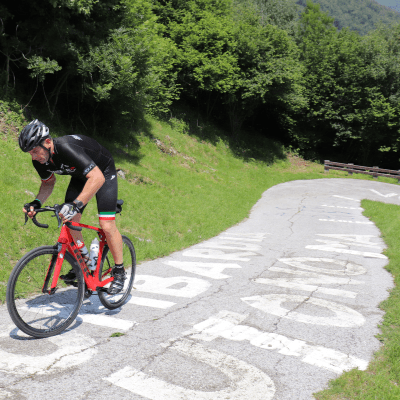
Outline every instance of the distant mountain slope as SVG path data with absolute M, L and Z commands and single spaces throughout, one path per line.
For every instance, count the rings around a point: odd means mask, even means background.
M 400 0 L 374 0 L 377 2 L 382 5 L 386 6 L 391 9 L 396 10 L 394 11 L 400 12 Z
M 376 24 L 380 21 L 386 24 L 396 23 L 400 23 L 400 13 L 382 5 L 373 0 L 313 0 L 314 3 L 319 3 L 321 6 L 321 10 L 328 12 L 329 15 L 335 18 L 335 26 L 339 29 L 347 27 L 358 32 L 363 35 L 376 28 Z M 307 0 L 297 0 L 297 4 L 304 7 Z

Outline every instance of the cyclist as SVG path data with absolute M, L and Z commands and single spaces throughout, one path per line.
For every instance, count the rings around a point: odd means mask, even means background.
M 49 127 L 36 119 L 23 128 L 19 136 L 19 145 L 22 151 L 27 152 L 31 155 L 33 165 L 42 180 L 38 195 L 35 200 L 24 206 L 23 210 L 31 219 L 35 214 L 35 210 L 41 207 L 51 194 L 57 181 L 54 174 L 71 175 L 71 179 L 65 197 L 65 202 L 61 209 L 60 216 L 63 222 L 71 221 L 80 222 L 83 211 L 91 198 L 96 195 L 100 226 L 104 230 L 109 247 L 115 262 L 112 272 L 114 278 L 108 290 L 109 295 L 119 293 L 123 288 L 126 275 L 123 263 L 122 238 L 116 226 L 115 219 L 118 192 L 117 177 L 114 161 L 109 151 L 93 139 L 83 135 L 68 135 L 53 139 L 49 134 Z M 77 277 L 72 269 L 68 274 L 61 277 L 65 280 L 71 281 Z M 76 241 L 83 241 L 81 232 L 72 230 L 71 233 Z M 28 205 L 28 210 L 24 208 Z

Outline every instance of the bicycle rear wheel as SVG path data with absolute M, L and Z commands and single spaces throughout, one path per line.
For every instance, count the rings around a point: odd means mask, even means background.
M 134 246 L 128 237 L 122 235 L 123 243 L 123 257 L 125 270 L 128 278 L 125 281 L 124 287 L 120 293 L 112 295 L 104 291 L 98 291 L 98 295 L 101 302 L 107 309 L 115 309 L 123 305 L 127 299 L 131 291 L 135 277 L 136 267 L 136 256 Z M 99 273 L 99 280 L 101 281 L 109 278 L 111 275 L 112 268 L 115 264 L 112 254 L 107 245 L 105 245 L 103 253 Z M 107 284 L 104 288 L 105 290 L 111 285 Z
M 7 286 L 7 292 L 6 296 L 8 311 L 13 321 L 20 330 L 33 337 L 42 338 L 59 334 L 69 326 L 75 319 L 82 304 L 85 288 L 85 284 L 81 270 L 72 255 L 66 252 L 61 270 L 60 275 L 67 274 L 71 267 L 75 272 L 77 277 L 75 285 L 66 285 L 63 280 L 58 279 L 57 288 L 54 294 L 43 293 L 42 289 L 47 275 L 48 275 L 49 288 L 53 279 L 54 268 L 58 253 L 53 246 L 43 246 L 32 250 L 23 257 L 16 265 L 12 271 Z

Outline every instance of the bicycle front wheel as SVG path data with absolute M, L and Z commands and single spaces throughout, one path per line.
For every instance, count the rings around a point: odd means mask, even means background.
M 123 305 L 127 299 L 131 291 L 135 277 L 136 267 L 136 256 L 134 246 L 128 237 L 122 235 L 123 243 L 123 258 L 125 270 L 128 278 L 125 281 L 124 287 L 120 293 L 116 294 L 109 294 L 104 291 L 98 291 L 98 295 L 101 302 L 107 309 L 115 309 Z M 99 280 L 101 281 L 110 277 L 111 275 L 112 268 L 115 264 L 112 254 L 107 245 L 105 245 L 103 253 L 99 273 Z M 111 285 L 107 284 L 104 288 L 105 290 Z
M 42 338 L 59 334 L 69 326 L 76 318 L 83 300 L 85 285 L 81 270 L 72 255 L 67 252 L 64 258 L 60 275 L 67 274 L 70 269 L 74 270 L 77 278 L 73 285 L 68 285 L 58 278 L 57 289 L 53 294 L 43 293 L 42 290 L 47 276 L 48 287 L 50 287 L 53 278 L 54 268 L 58 253 L 53 246 L 43 246 L 32 250 L 18 262 L 11 273 L 7 286 L 6 300 L 9 313 L 13 321 L 20 330 L 33 337 Z

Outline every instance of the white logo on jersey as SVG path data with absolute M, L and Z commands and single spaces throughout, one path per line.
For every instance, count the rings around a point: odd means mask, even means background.
M 70 136 L 77 140 L 82 140 L 79 136 L 75 135 L 68 135 Z
M 61 175 L 65 173 L 65 172 L 70 173 L 76 172 L 76 167 L 71 167 L 67 165 L 65 165 L 61 163 L 60 170 L 53 171 L 49 169 L 48 171 L 56 173 Z
M 115 177 L 115 175 L 112 175 L 111 179 L 109 180 L 113 180 Z
M 83 175 L 85 175 L 86 176 L 92 169 L 96 167 L 97 166 L 93 163 L 92 163 L 84 170 Z

